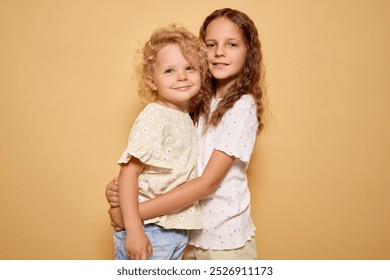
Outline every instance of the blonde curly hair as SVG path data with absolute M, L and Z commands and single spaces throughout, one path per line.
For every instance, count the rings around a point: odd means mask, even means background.
M 207 54 L 201 40 L 198 38 L 185 28 L 172 24 L 167 27 L 160 28 L 153 33 L 142 49 L 142 60 L 137 67 L 138 85 L 138 94 L 144 102 L 153 102 L 157 100 L 158 95 L 157 91 L 151 89 L 148 84 L 149 77 L 152 76 L 154 69 L 158 52 L 166 45 L 175 44 L 179 46 L 185 59 L 194 66 L 199 69 L 201 77 L 201 89 L 199 94 L 191 99 L 189 109 L 196 107 L 205 89 L 210 90 L 211 78 L 208 71 L 207 58 Z

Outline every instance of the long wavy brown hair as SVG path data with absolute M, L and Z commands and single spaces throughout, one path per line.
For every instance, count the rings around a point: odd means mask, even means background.
M 258 134 L 264 129 L 264 100 L 265 96 L 264 73 L 263 59 L 262 55 L 261 46 L 257 29 L 254 23 L 245 13 L 228 8 L 213 11 L 206 19 L 200 29 L 199 37 L 204 41 L 207 27 L 212 21 L 220 17 L 224 17 L 230 20 L 237 25 L 243 36 L 247 50 L 245 62 L 242 70 L 234 83 L 229 89 L 227 95 L 219 102 L 217 108 L 210 117 L 210 103 L 212 98 L 215 93 L 215 78 L 212 78 L 212 85 L 213 89 L 204 91 L 200 105 L 199 102 L 196 107 L 191 108 L 191 114 L 195 123 L 199 122 L 199 117 L 203 116 L 205 120 L 205 130 L 211 126 L 217 126 L 220 122 L 224 114 L 245 94 L 251 94 L 254 98 L 256 104 L 258 124 Z

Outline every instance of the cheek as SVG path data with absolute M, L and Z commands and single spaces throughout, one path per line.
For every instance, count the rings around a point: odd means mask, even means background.
M 209 61 L 213 56 L 213 50 L 208 48 L 207 51 L 207 60 Z
M 237 65 L 240 67 L 238 68 L 242 68 L 244 66 L 246 59 L 246 53 L 242 53 L 244 54 L 239 54 L 241 55 L 237 56 Z
M 246 60 L 247 54 L 247 53 L 245 50 L 242 54 L 241 58 L 242 62 L 243 66 Z
M 197 75 L 194 80 L 194 82 L 198 89 L 200 88 L 201 84 L 201 76 L 199 75 Z

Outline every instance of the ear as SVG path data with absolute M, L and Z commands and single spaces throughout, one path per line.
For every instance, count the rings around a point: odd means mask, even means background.
M 154 91 L 158 90 L 157 89 L 156 85 L 153 80 L 151 76 L 148 76 L 147 80 L 146 82 L 149 87 Z

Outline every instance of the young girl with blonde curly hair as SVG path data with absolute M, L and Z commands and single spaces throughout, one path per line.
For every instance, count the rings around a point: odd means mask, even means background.
M 212 91 L 204 90 L 201 103 L 197 104 L 191 114 L 197 126 L 199 140 L 198 177 L 183 184 L 171 191 L 139 205 L 141 218 L 146 219 L 182 209 L 199 200 L 203 228 L 190 231 L 189 244 L 193 245 L 193 253 L 196 259 L 256 259 L 255 228 L 250 215 L 250 196 L 247 177 L 247 171 L 257 135 L 261 132 L 264 126 L 264 69 L 260 42 L 257 29 L 251 19 L 245 14 L 236 10 L 226 8 L 212 12 L 205 20 L 200 30 L 200 38 L 206 47 L 208 55 L 207 59 L 209 70 L 212 76 Z M 107 185 L 106 196 L 111 206 L 110 211 L 113 227 L 122 228 L 121 217 L 112 213 L 119 204 L 115 179 Z
M 143 48 L 143 59 L 139 69 L 139 93 L 142 98 L 151 101 L 138 116 L 134 123 L 129 136 L 128 145 L 118 163 L 121 167 L 119 177 L 119 188 L 120 208 L 114 209 L 122 216 L 125 230 L 115 231 L 114 235 L 116 259 L 180 259 L 188 239 L 188 230 L 201 228 L 199 207 L 197 202 L 190 203 L 180 210 L 169 215 L 163 215 L 150 219 L 146 219 L 142 222 L 139 215 L 138 203 L 152 199 L 165 193 L 186 181 L 195 178 L 196 172 L 196 164 L 198 156 L 197 133 L 189 113 L 189 105 L 196 102 L 196 96 L 200 93 L 202 83 L 206 84 L 207 74 L 206 53 L 199 39 L 182 27 L 171 26 L 157 30 Z

